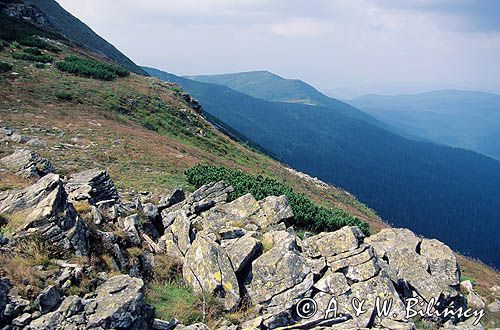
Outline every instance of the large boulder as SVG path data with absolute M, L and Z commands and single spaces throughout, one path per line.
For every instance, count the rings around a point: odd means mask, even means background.
M 163 211 L 163 210 L 181 202 L 185 199 L 185 194 L 182 188 L 177 188 L 172 191 L 167 195 L 161 197 L 158 206 L 158 210 L 159 212 Z
M 258 256 L 262 249 L 262 244 L 250 234 L 246 234 L 245 236 L 235 239 L 226 246 L 225 245 L 225 250 L 226 250 L 236 273 L 242 272 L 244 270 L 249 266 L 254 259 Z
M 41 157 L 36 153 L 28 149 L 18 149 L 12 154 L 1 159 L 2 164 L 3 164 L 8 168 L 14 171 L 19 175 L 24 177 L 38 179 L 50 173 L 54 173 L 55 170 L 52 164 L 46 159 Z
M 61 294 L 60 292 L 55 286 L 51 285 L 42 291 L 42 293 L 37 297 L 35 302 L 39 309 L 41 313 L 46 313 L 50 311 L 59 304 L 59 302 L 61 299 Z
M 89 232 L 86 225 L 76 212 L 71 204 L 67 203 L 67 196 L 61 178 L 55 174 L 48 174 L 33 185 L 19 191 L 12 191 L 0 201 L 0 214 L 8 220 L 7 224 L 13 232 L 13 239 L 18 239 L 30 236 L 41 237 L 49 243 L 63 250 L 72 250 L 78 255 L 88 255 L 88 240 Z
M 219 298 L 225 310 L 231 310 L 238 306 L 240 299 L 240 291 L 238 282 L 231 262 L 226 252 L 217 243 L 202 235 L 198 235 L 196 239 L 192 244 L 185 256 L 183 267 L 183 275 L 186 282 L 192 287 L 195 292 L 202 294 L 211 295 Z
M 450 248 L 443 243 L 435 239 L 423 239 L 420 248 L 420 254 L 426 258 L 429 268 L 430 273 L 443 284 L 441 285 L 458 286 L 460 282 L 460 273 L 457 261 L 455 255 Z
M 144 284 L 142 279 L 131 277 L 127 275 L 120 275 L 111 278 L 97 288 L 96 291 L 95 304 L 89 308 L 90 314 L 87 324 L 88 327 L 101 327 L 106 329 L 123 328 L 129 328 L 142 317 L 144 301 Z
M 360 230 L 356 227 L 345 226 L 339 230 L 332 232 L 324 232 L 308 238 L 303 242 L 305 253 L 309 256 L 314 258 L 319 257 L 329 257 L 354 250 L 359 247 L 360 241 L 364 236 Z
M 296 236 L 285 231 L 279 231 L 266 233 L 263 239 L 266 245 L 273 245 L 269 250 L 253 261 L 247 276 L 244 281 L 244 285 L 250 300 L 253 304 L 262 306 L 268 313 L 275 314 L 286 312 L 310 291 L 314 283 L 313 280 L 314 276 L 311 264 L 305 257 L 301 255 L 296 239 Z
M 228 226 L 241 226 L 251 224 L 257 225 L 258 228 L 267 228 L 293 217 L 293 212 L 288 203 L 286 196 L 277 197 L 273 196 L 268 197 L 258 202 L 251 194 L 246 194 L 229 203 L 219 205 L 202 214 L 199 222 L 203 230 L 214 232 L 223 227 Z
M 119 196 L 118 192 L 111 178 L 105 170 L 97 169 L 91 169 L 71 175 L 65 186 L 65 188 L 69 195 L 70 200 L 74 201 L 87 200 L 92 204 L 95 204 L 100 201 L 111 200 L 118 200 Z
M 173 222 L 166 230 L 164 235 L 160 238 L 159 243 L 160 247 L 164 250 L 165 253 L 173 257 L 180 259 L 186 254 L 191 245 L 191 243 L 194 238 L 192 230 L 191 219 L 187 214 L 186 210 L 181 209 L 176 211 L 172 212 L 173 218 Z
M 403 228 L 387 228 L 380 231 L 380 232 L 365 239 L 365 243 L 366 243 L 374 247 L 377 257 L 382 258 L 384 257 L 386 252 L 393 249 L 401 249 L 405 248 L 415 252 L 417 251 L 417 247 L 420 243 L 421 239 L 417 237 L 414 233 L 407 229 Z
M 416 294 L 424 303 L 438 302 L 440 306 L 445 306 L 453 302 L 457 308 L 463 305 L 463 300 L 458 295 L 459 271 L 456 259 L 451 249 L 439 241 L 419 238 L 409 230 L 388 228 L 366 239 L 365 243 L 370 244 L 374 249 L 379 261 L 379 265 L 386 270 L 392 281 L 397 284 L 403 297 L 408 298 Z

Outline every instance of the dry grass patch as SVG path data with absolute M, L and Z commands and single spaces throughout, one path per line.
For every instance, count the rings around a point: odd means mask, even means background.
M 76 201 L 72 203 L 76 211 L 80 214 L 84 214 L 90 212 L 92 209 L 92 207 L 89 202 L 85 200 L 86 201 Z

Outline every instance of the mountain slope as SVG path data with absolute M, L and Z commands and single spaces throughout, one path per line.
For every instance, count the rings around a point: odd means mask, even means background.
M 473 255 L 498 266 L 500 260 L 497 252 L 500 248 L 498 240 L 500 219 L 495 205 L 500 192 L 500 162 L 469 151 L 409 140 L 375 126 L 324 107 L 264 101 L 238 92 L 223 86 L 198 82 L 152 69 L 145 68 L 148 73 L 161 79 L 178 83 L 201 101 L 206 111 L 224 125 L 240 133 L 297 169 L 344 188 L 351 192 L 397 226 L 408 227 L 423 235 L 439 238 L 461 252 Z M 471 239 L 471 235 L 482 238 L 481 242 Z
M 412 95 L 387 96 L 367 95 L 348 101 L 353 105 L 389 124 L 412 134 L 447 145 L 470 149 L 500 159 L 500 102 L 500 95 L 480 92 L 452 90 L 444 90 Z
M 145 75 L 144 71 L 126 56 L 104 39 L 98 35 L 89 27 L 64 9 L 54 0 L 22 0 L 18 1 L 7 1 L 6 6 L 14 9 L 9 12 L 19 18 L 29 18 L 33 22 L 58 32 L 71 41 L 78 45 L 103 56 L 127 68 L 133 72 L 141 75 Z M 32 16 L 26 16 L 27 13 Z
M 343 102 L 327 96 L 323 94 L 310 85 L 300 80 L 294 79 L 286 79 L 279 76 L 268 71 L 253 71 L 248 72 L 214 75 L 205 75 L 191 76 L 186 78 L 198 81 L 222 85 L 251 96 L 269 101 L 296 103 L 317 106 L 324 106 L 338 111 L 343 114 L 358 118 L 381 126 L 385 125 L 371 116 Z

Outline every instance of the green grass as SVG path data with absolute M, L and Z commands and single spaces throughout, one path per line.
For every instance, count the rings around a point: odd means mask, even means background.
M 275 196 L 286 195 L 294 214 L 294 218 L 289 221 L 288 225 L 293 225 L 298 228 L 310 230 L 318 232 L 323 231 L 334 231 L 346 226 L 358 226 L 367 236 L 370 233 L 368 224 L 342 210 L 333 208 L 328 209 L 316 204 L 305 195 L 301 193 L 298 193 L 278 180 L 260 175 L 256 176 L 237 170 L 209 165 L 202 165 L 200 164 L 186 171 L 187 181 L 196 187 L 206 184 L 223 180 L 234 188 L 234 192 L 230 193 L 229 198 L 233 200 L 245 194 L 250 193 L 259 200 L 269 196 Z
M 203 299 L 200 295 L 194 294 L 192 290 L 183 284 L 176 282 L 167 282 L 162 284 L 158 283 L 151 284 L 146 291 L 146 301 L 155 307 L 157 317 L 164 320 L 170 320 L 174 318 L 178 319 L 183 324 L 189 324 L 206 321 L 203 314 Z M 206 305 L 207 318 L 220 313 L 220 308 L 213 298 L 207 298 Z
M 460 278 L 460 282 L 466 281 L 468 280 L 474 285 L 476 284 L 476 280 L 475 280 L 472 278 L 466 275 L 461 275 Z

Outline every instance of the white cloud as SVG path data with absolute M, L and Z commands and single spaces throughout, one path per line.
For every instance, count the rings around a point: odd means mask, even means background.
M 466 12 L 446 11 L 446 7 L 428 9 L 430 1 L 415 0 L 402 7 L 392 0 L 313 0 L 305 2 L 298 0 L 186 0 L 180 1 L 162 0 L 122 1 L 100 0 L 59 0 L 61 4 L 138 63 L 156 67 L 180 74 L 202 74 L 266 69 L 291 78 L 301 78 L 325 90 L 345 85 L 400 82 L 429 82 L 434 85 L 467 85 L 471 88 L 500 90 L 500 33 L 490 30 L 456 28 L 464 19 Z M 450 0 L 437 1 L 448 5 Z

